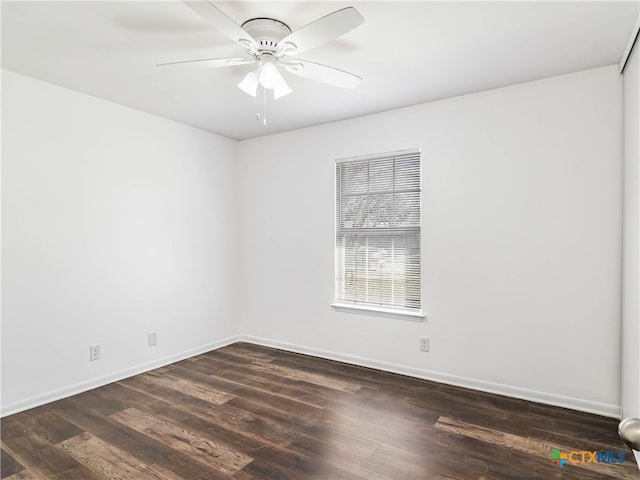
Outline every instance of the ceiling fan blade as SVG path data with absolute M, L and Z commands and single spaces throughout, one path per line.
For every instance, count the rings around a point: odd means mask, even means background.
M 219 31 L 244 48 L 253 54 L 257 51 L 257 43 L 254 38 L 250 35 L 221 10 L 212 3 L 207 0 L 197 1 L 190 1 L 184 0 L 182 2 Z
M 352 7 L 347 7 L 329 14 L 301 28 L 290 34 L 279 42 L 281 49 L 279 53 L 286 55 L 297 54 L 319 46 L 332 40 L 354 29 L 363 23 L 364 19 L 356 9 Z
M 214 68 L 255 63 L 255 59 L 233 58 L 221 58 L 219 59 L 201 59 L 182 61 L 164 63 L 156 65 L 157 67 L 174 66 L 188 66 L 203 67 Z
M 287 63 L 282 62 L 280 63 L 288 72 L 308 79 L 343 88 L 354 88 L 358 86 L 362 79 L 361 77 L 342 70 L 313 62 L 295 59 L 291 62 Z

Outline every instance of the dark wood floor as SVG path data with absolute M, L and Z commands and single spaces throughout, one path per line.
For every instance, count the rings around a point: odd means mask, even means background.
M 239 343 L 79 395 L 2 419 L 2 478 L 14 480 L 131 479 L 208 479 L 262 480 L 271 479 L 399 479 L 482 480 L 495 479 L 639 479 L 632 453 L 618 441 L 615 420 L 304 356 L 245 343 Z M 594 463 L 565 464 L 562 469 L 549 459 L 555 447 L 563 451 L 624 451 L 626 461 L 620 464 Z

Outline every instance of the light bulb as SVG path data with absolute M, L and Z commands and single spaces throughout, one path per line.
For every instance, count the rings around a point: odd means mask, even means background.
M 273 89 L 278 82 L 280 75 L 276 67 L 273 63 L 269 62 L 265 62 L 262 66 L 261 71 L 259 77 L 260 84 L 265 88 L 269 89 Z

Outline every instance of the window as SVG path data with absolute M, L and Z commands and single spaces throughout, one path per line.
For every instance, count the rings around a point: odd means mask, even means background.
M 420 151 L 412 150 L 336 161 L 336 300 L 335 307 L 367 309 L 422 317 L 421 308 L 420 213 L 421 182 L 420 177 Z

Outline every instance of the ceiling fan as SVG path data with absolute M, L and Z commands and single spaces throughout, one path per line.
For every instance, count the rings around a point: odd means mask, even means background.
M 185 4 L 210 24 L 243 48 L 248 57 L 203 59 L 190 60 L 160 64 L 159 67 L 196 65 L 216 68 L 257 63 L 257 67 L 246 75 L 237 86 L 249 95 L 256 97 L 259 85 L 268 90 L 273 90 L 275 100 L 292 92 L 279 70 L 278 66 L 290 73 L 308 79 L 343 88 L 355 88 L 362 79 L 356 75 L 329 66 L 295 58 L 293 56 L 324 44 L 354 29 L 363 23 L 364 19 L 354 7 L 348 7 L 338 10 L 316 20 L 293 32 L 284 22 L 271 18 L 256 18 L 250 19 L 239 25 L 212 3 L 208 1 L 184 1 Z

